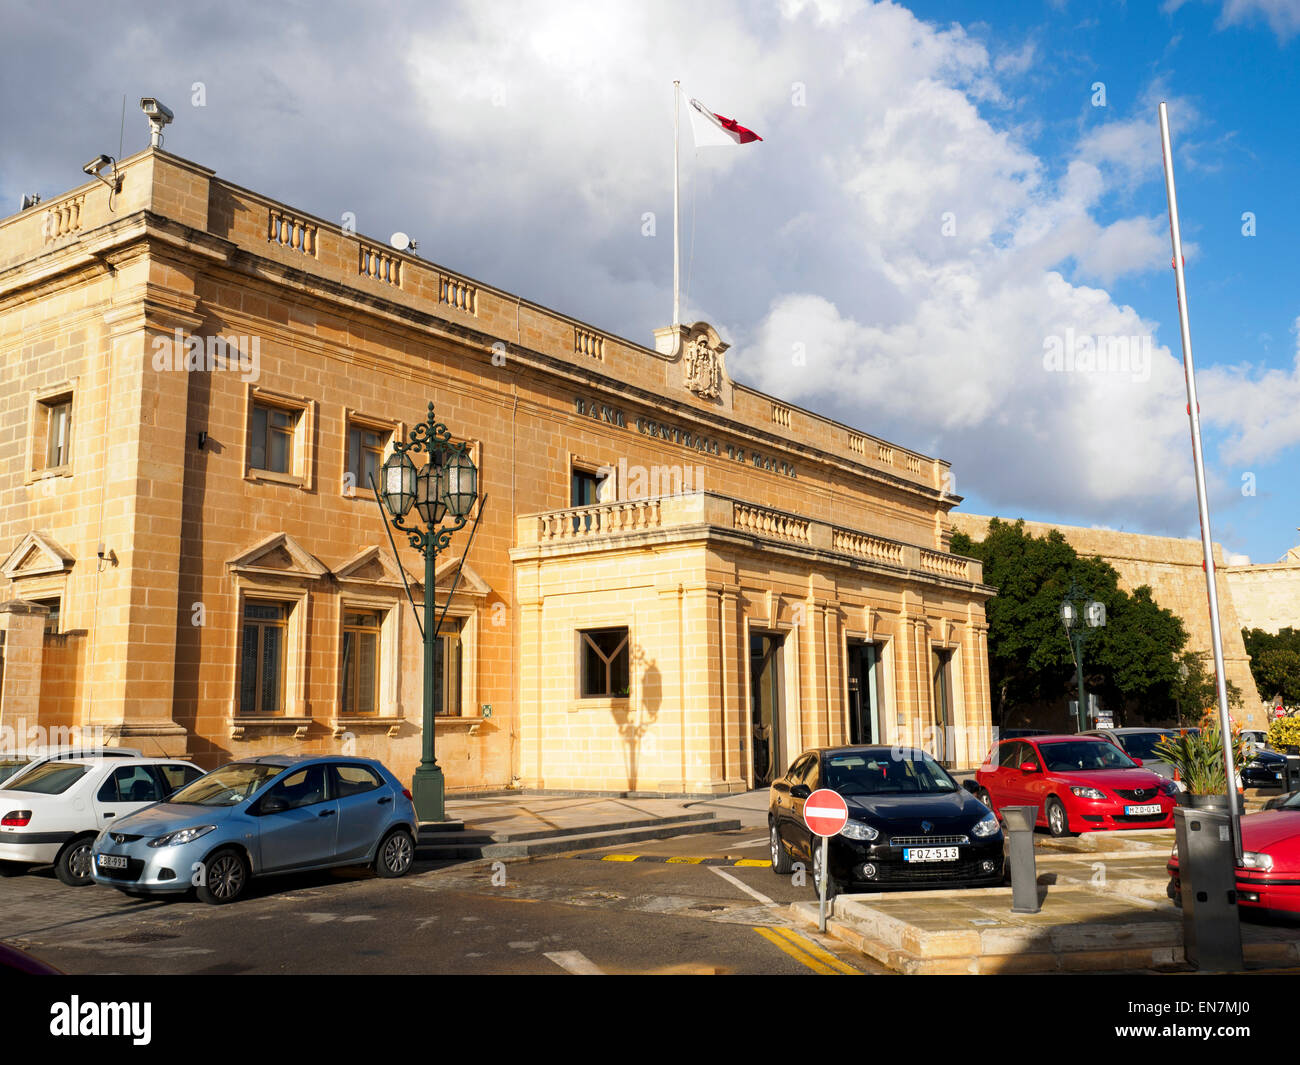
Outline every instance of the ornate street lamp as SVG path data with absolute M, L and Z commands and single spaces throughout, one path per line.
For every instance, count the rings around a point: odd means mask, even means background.
M 1077 731 L 1081 732 L 1086 729 L 1086 696 L 1083 669 L 1083 648 L 1092 631 L 1106 624 L 1104 603 L 1087 598 L 1076 584 L 1072 583 L 1060 609 L 1060 614 L 1065 632 L 1071 644 L 1076 666 L 1078 692 L 1077 717 Z
M 411 546 L 423 554 L 425 561 L 423 740 L 422 760 L 413 777 L 412 790 L 417 816 L 421 822 L 445 821 L 445 782 L 435 756 L 435 721 L 440 710 L 441 690 L 436 683 L 438 655 L 435 594 L 436 554 L 447 547 L 453 533 L 464 526 L 477 498 L 477 472 L 466 445 L 453 443 L 446 426 L 435 421 L 433 403 L 429 402 L 427 420 L 413 427 L 405 443 L 394 443 L 393 454 L 382 464 L 380 494 L 394 528 L 405 533 Z M 406 520 L 413 507 L 425 528 L 407 526 Z M 411 455 L 425 453 L 428 461 L 417 468 Z

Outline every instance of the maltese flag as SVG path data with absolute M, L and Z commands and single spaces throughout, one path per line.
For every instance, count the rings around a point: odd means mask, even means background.
M 697 147 L 727 147 L 762 140 L 756 133 L 740 125 L 734 120 L 708 110 L 699 100 L 691 98 L 689 114 L 695 143 Z

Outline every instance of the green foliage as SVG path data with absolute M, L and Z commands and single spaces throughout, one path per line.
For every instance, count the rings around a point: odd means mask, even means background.
M 1201 720 L 1199 733 L 1186 732 L 1163 740 L 1155 745 L 1155 751 L 1174 766 L 1190 793 L 1196 795 L 1227 794 L 1227 779 L 1221 733 L 1216 712 L 1208 710 Z M 1234 763 L 1239 772 L 1244 760 L 1244 746 L 1239 727 L 1233 722 L 1231 732 L 1231 741 Z
M 1117 570 L 1099 558 L 1081 558 L 1056 529 L 1039 538 L 1026 533 L 1023 521 L 1012 523 L 992 519 L 984 540 L 977 542 L 960 533 L 953 535 L 952 551 L 979 559 L 984 565 L 984 580 L 999 590 L 987 605 L 990 680 L 995 700 L 995 721 L 1006 723 L 1016 708 L 1042 702 L 1065 704 L 1077 689 L 1073 651 L 1060 619 L 1060 606 L 1072 583 L 1106 606 L 1106 626 L 1090 631 L 1084 650 L 1085 686 L 1111 708 L 1127 708 L 1128 724 L 1174 720 L 1180 708 L 1193 717 L 1214 701 L 1212 675 L 1206 690 L 1205 669 L 1192 654 L 1186 681 L 1178 668 L 1190 657 L 1184 651 L 1188 636 L 1179 617 L 1155 603 L 1150 587 L 1141 586 L 1130 595 L 1120 589 Z
M 1287 626 L 1274 635 L 1258 628 L 1241 631 L 1250 658 L 1252 673 L 1260 693 L 1265 699 L 1281 698 L 1284 705 L 1300 704 L 1300 631 Z

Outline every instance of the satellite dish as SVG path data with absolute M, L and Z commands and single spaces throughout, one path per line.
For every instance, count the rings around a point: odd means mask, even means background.
M 418 246 L 416 241 L 408 236 L 405 232 L 397 231 L 390 238 L 390 245 L 400 251 L 413 250 Z

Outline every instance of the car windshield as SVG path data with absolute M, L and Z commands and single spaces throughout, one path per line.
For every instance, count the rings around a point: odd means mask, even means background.
M 1104 740 L 1078 740 L 1038 744 L 1048 771 L 1061 772 L 1132 768 L 1136 764 L 1115 746 Z
M 1164 760 L 1162 755 L 1155 751 L 1155 745 L 1166 739 L 1172 738 L 1173 733 L 1145 733 L 1123 734 L 1116 737 L 1127 754 L 1131 757 L 1140 758 L 1144 761 L 1153 760 Z
M 44 763 L 26 772 L 10 783 L 6 790 L 46 794 L 59 794 L 64 792 L 77 780 L 89 771 L 89 767 L 82 764 L 55 761 Z
M 263 785 L 284 771 L 285 767 L 280 765 L 257 763 L 232 763 L 207 774 L 176 792 L 166 800 L 171 803 L 211 806 L 233 806 L 247 799 Z
M 909 757 L 905 754 L 878 756 L 867 753 L 854 752 L 824 756 L 825 786 L 845 796 L 920 793 L 945 793 L 959 790 L 955 781 L 928 755 Z

